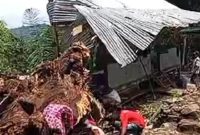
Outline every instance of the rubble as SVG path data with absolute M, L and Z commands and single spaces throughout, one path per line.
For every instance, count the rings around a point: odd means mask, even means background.
M 55 133 L 49 127 L 43 116 L 43 109 L 50 103 L 55 103 L 69 106 L 74 110 L 79 122 L 86 114 L 91 114 L 94 119 L 98 122 L 102 119 L 104 111 L 100 103 L 95 99 L 88 86 L 88 83 L 90 79 L 89 71 L 85 67 L 86 63 L 90 56 L 89 50 L 81 43 L 77 43 L 73 46 L 59 58 L 58 58 L 53 61 L 49 61 L 41 64 L 36 69 L 31 75 L 21 76 L 5 76 L 0 75 L 0 134 L 5 135 L 27 135 L 31 134 L 48 135 Z M 143 129 L 143 135 L 196 135 L 200 134 L 200 91 L 194 84 L 187 84 L 186 89 L 173 89 L 170 91 L 157 102 L 146 103 L 142 105 L 138 103 L 142 113 L 148 118 L 150 119 L 150 124 L 153 124 L 152 128 Z M 142 100 L 149 100 L 148 94 L 145 98 L 138 97 Z M 138 105 L 135 102 L 131 104 Z M 162 98 L 166 96 L 168 98 Z
M 153 129 L 147 130 L 145 129 L 142 134 L 143 135 L 187 135 L 189 134 L 185 134 L 169 128 L 159 128 L 157 129 Z M 191 134 L 194 135 L 196 134 Z
M 198 112 L 200 108 L 197 104 L 190 104 L 192 105 L 187 105 L 183 106 L 183 107 L 180 113 L 184 116 L 189 116 L 187 115 L 194 116 L 194 114 L 197 118 L 199 117 L 195 115 L 198 113 Z
M 200 101 L 199 103 L 200 90 L 194 87 L 190 88 L 192 89 L 181 90 L 183 91 L 181 92 L 178 90 L 177 92 L 178 94 L 172 94 L 172 97 L 168 99 L 163 101 L 163 105 L 162 110 L 159 115 L 159 118 L 157 118 L 152 129 L 145 129 L 143 134 L 146 135 L 192 135 L 196 135 L 200 134 Z M 184 93 L 182 94 L 180 94 L 180 93 Z M 195 85 L 190 85 L 193 86 Z
M 200 123 L 194 120 L 190 119 L 182 119 L 178 124 L 178 129 L 183 132 L 190 132 L 188 133 L 195 132 L 200 133 Z

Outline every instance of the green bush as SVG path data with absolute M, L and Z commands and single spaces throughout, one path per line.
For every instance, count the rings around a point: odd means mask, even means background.
M 56 57 L 55 48 L 55 44 L 53 40 L 53 34 L 52 30 L 50 26 L 44 29 L 43 29 L 41 34 L 37 35 L 30 39 L 23 40 L 15 37 L 11 32 L 6 26 L 6 24 L 2 21 L 0 21 L 0 73 L 27 73 L 32 71 L 35 67 L 37 65 L 45 61 L 54 59 Z

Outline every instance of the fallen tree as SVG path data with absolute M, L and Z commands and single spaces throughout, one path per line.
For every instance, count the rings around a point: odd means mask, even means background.
M 63 54 L 60 58 L 40 64 L 32 74 L 28 77 L 22 79 L 19 77 L 13 78 L 5 77 L 0 79 L 0 96 L 1 100 L 0 109 L 1 110 L 0 117 L 0 134 L 18 135 L 25 134 L 35 134 L 47 135 L 55 133 L 52 129 L 50 129 L 42 113 L 44 109 L 48 104 L 53 103 L 69 106 L 74 111 L 77 118 L 77 122 L 87 114 L 91 114 L 96 121 L 100 121 L 103 116 L 103 110 L 101 105 L 93 96 L 89 89 L 88 85 L 89 79 L 90 81 L 89 71 L 85 68 L 86 64 L 90 57 L 90 53 L 89 49 L 85 47 L 81 42 L 77 42 Z

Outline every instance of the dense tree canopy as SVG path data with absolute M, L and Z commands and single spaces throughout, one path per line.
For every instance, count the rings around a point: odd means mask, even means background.
M 42 30 L 42 31 L 43 32 L 38 35 L 33 36 L 31 39 L 27 39 L 26 41 L 21 40 L 23 39 L 16 38 L 6 26 L 6 24 L 2 21 L 0 21 L 0 73 L 6 73 L 4 72 L 15 73 L 26 73 L 32 71 L 36 65 L 44 61 L 49 60 L 50 60 L 56 57 L 54 52 L 55 48 L 55 45 L 53 40 L 51 27 L 49 27 L 49 26 Z
M 15 72 L 19 71 L 24 72 L 25 69 L 22 67 L 26 67 L 26 60 L 25 62 L 26 56 L 26 49 L 24 46 L 26 45 L 19 39 L 18 39 L 14 36 L 13 35 L 7 27 L 6 29 L 6 26 L 4 22 L 0 21 L 0 72 Z
M 42 33 L 27 41 L 28 47 L 28 53 L 29 55 L 27 59 L 29 67 L 29 69 L 32 69 L 37 65 L 44 61 L 51 60 L 55 58 L 56 57 L 56 53 L 55 51 L 56 47 L 53 39 L 53 33 L 51 27 L 46 27 L 48 28 L 43 29 Z

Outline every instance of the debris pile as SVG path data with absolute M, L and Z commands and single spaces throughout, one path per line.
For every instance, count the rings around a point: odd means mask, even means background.
M 55 129 L 50 128 L 48 123 L 44 116 L 44 111 L 49 104 L 56 104 L 70 107 L 73 111 L 73 113 L 76 117 L 76 123 L 80 123 L 81 119 L 88 115 L 92 116 L 97 123 L 103 118 L 104 111 L 102 105 L 94 97 L 88 85 L 90 78 L 89 72 L 86 68 L 86 65 L 90 57 L 90 53 L 89 49 L 85 47 L 83 43 L 77 42 L 64 53 L 60 58 L 40 64 L 30 76 L 12 76 L 0 75 L 0 135 L 27 135 L 31 134 L 40 135 L 60 134 Z M 139 93 L 138 99 L 141 99 L 137 102 L 133 102 L 125 107 L 137 108 L 138 107 L 141 111 L 150 121 L 149 123 L 154 125 L 153 127 L 144 129 L 143 135 L 170 135 L 172 134 L 177 135 L 200 134 L 200 90 L 194 85 L 188 84 L 186 90 L 180 89 L 174 89 L 169 92 L 159 91 L 155 92 L 163 96 L 155 96 L 160 100 L 148 104 L 146 100 L 150 100 L 152 96 L 148 97 L 148 93 L 143 99 Z M 103 127 L 107 134 L 113 134 L 114 129 L 109 122 L 103 123 Z
M 88 85 L 89 79 L 90 81 L 89 73 L 85 66 L 90 56 L 90 51 L 81 42 L 77 42 L 70 48 L 59 58 L 58 58 L 53 61 L 46 62 L 39 65 L 33 73 L 28 77 L 0 77 L 0 101 L 1 99 L 0 108 L 0 134 L 18 135 L 35 134 L 48 135 L 55 132 L 49 128 L 49 127 L 43 116 L 43 111 L 46 106 L 51 103 L 56 104 L 66 105 L 70 107 L 74 112 L 77 117 L 77 122 L 87 114 L 91 114 L 94 119 L 98 122 L 102 118 L 103 114 L 103 110 L 101 105 L 93 96 L 89 89 Z
M 177 90 L 176 89 L 177 93 L 173 95 L 173 98 L 163 101 L 163 103 L 161 111 L 157 120 L 157 125 L 153 125 L 156 127 L 153 129 L 146 129 L 144 132 L 145 135 L 172 135 L 170 134 L 178 135 L 182 135 L 186 134 L 187 135 L 191 134 L 195 135 L 196 134 L 200 134 L 200 101 L 199 97 L 200 95 L 200 91 L 195 88 L 190 86 L 187 90 Z

